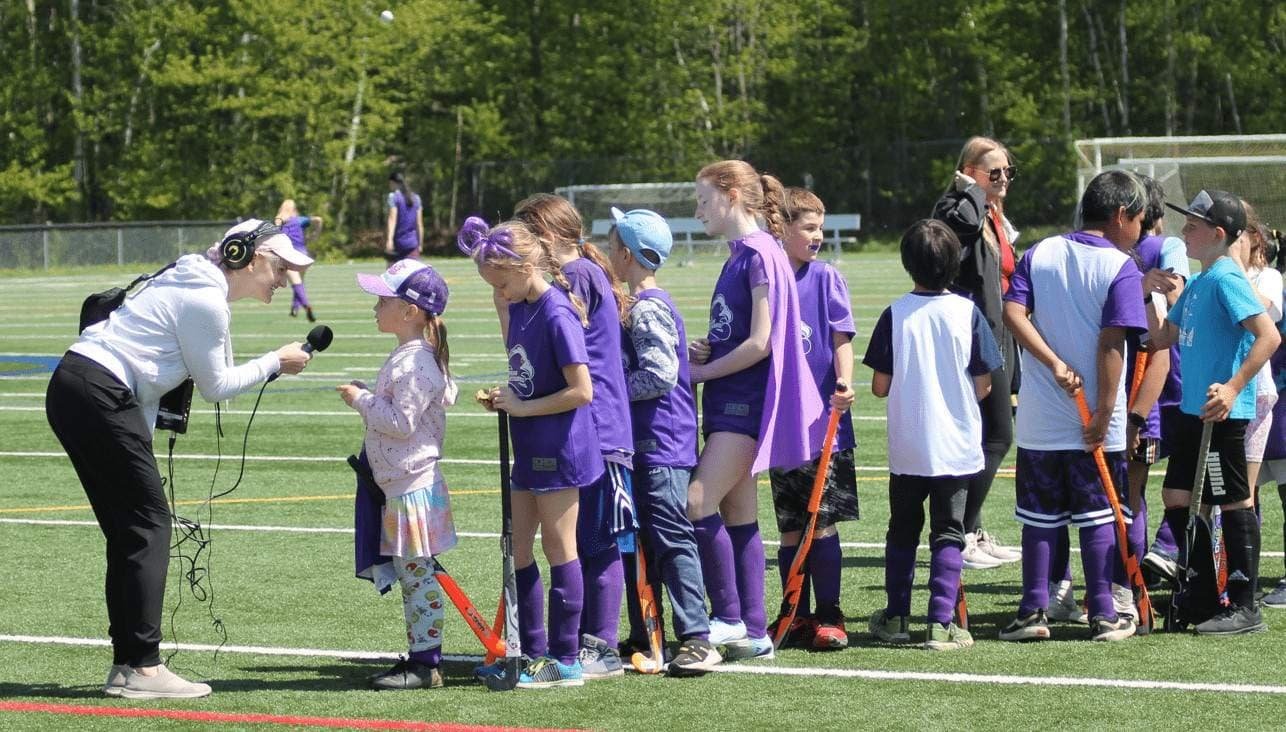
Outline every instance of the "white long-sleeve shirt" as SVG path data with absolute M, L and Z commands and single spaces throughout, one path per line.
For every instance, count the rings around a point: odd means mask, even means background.
M 458 389 L 443 374 L 436 361 L 434 349 L 424 340 L 416 340 L 401 345 L 393 351 L 381 369 L 374 389 L 361 392 L 352 404 L 366 424 L 365 446 L 367 457 L 377 484 L 388 497 L 397 497 L 431 485 L 438 479 L 437 464 L 441 454 L 446 425 L 446 407 L 454 403 Z
M 276 352 L 269 352 L 240 366 L 234 366 L 229 328 L 231 313 L 227 299 L 228 285 L 225 274 L 202 254 L 182 256 L 174 267 L 151 281 L 102 322 L 85 329 L 70 350 L 101 364 L 135 393 L 150 429 L 154 424 L 161 397 L 190 376 L 202 397 L 211 402 L 226 400 L 258 384 L 281 368 Z

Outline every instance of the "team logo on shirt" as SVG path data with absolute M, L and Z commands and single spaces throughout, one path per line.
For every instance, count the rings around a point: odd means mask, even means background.
M 717 294 L 713 300 L 711 305 L 708 341 L 725 341 L 731 337 L 731 330 L 734 317 L 732 310 L 727 304 L 723 294 Z
M 803 343 L 803 353 L 806 355 L 811 354 L 812 346 L 811 338 L 813 334 L 813 330 L 808 323 L 801 321 L 801 335 Z
M 511 389 L 519 396 L 523 398 L 531 398 L 534 392 L 534 368 L 523 345 L 513 346 L 509 353 L 509 362 L 508 383 Z

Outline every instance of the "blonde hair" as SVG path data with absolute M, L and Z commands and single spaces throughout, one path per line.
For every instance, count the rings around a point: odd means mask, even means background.
M 526 265 L 550 275 L 554 284 L 566 293 L 583 326 L 588 326 L 588 317 L 585 303 L 571 291 L 569 282 L 556 261 L 531 230 L 520 220 L 510 220 L 496 225 L 488 231 L 487 237 L 494 237 L 498 234 L 508 239 L 507 248 L 518 256 L 514 258 L 489 250 L 479 249 L 473 258 L 477 264 L 490 266 L 500 269 L 518 269 Z
M 1012 155 L 1004 145 L 992 138 L 981 136 L 976 136 L 967 140 L 961 150 L 957 165 L 956 170 L 962 172 L 968 167 L 976 166 L 985 156 L 996 150 L 1004 152 L 1007 162 L 1012 165 L 1013 161 Z
M 783 211 L 785 206 L 785 189 L 781 182 L 771 175 L 758 173 L 750 164 L 740 160 L 725 160 L 707 165 L 699 171 L 696 180 L 704 180 L 725 194 L 734 189 L 739 192 L 739 203 L 747 212 L 762 218 L 769 233 L 780 241 L 785 235 L 785 219 Z
M 522 200 L 516 205 L 514 213 L 515 219 L 522 222 L 537 238 L 555 264 L 559 251 L 576 249 L 580 255 L 599 267 L 609 281 L 617 308 L 618 319 L 623 323 L 627 322 L 628 316 L 629 298 L 623 283 L 618 280 L 608 259 L 597 246 L 585 240 L 582 218 L 570 201 L 560 196 L 546 193 L 537 193 Z
M 783 210 L 784 219 L 788 223 L 793 222 L 806 213 L 825 214 L 825 207 L 821 199 L 808 189 L 797 187 L 785 188 L 785 204 Z

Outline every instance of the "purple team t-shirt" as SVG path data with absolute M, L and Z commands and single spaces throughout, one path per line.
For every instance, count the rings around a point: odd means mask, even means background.
M 713 362 L 732 351 L 749 337 L 753 302 L 752 289 L 768 284 L 765 266 L 759 254 L 739 239 L 728 243 L 730 253 L 717 280 L 711 302 L 708 338 L 711 351 L 707 363 Z M 765 396 L 765 390 L 771 365 L 767 357 L 746 369 L 705 383 L 702 392 L 703 430 L 705 434 L 722 431 L 738 433 L 758 438 Z
M 395 250 L 400 251 L 414 250 L 418 245 L 418 232 L 416 222 L 416 211 L 422 206 L 419 194 L 412 194 L 413 201 L 408 202 L 401 191 L 394 191 L 389 194 L 388 201 L 388 208 L 395 208 L 397 212 L 397 219 L 395 224 L 393 241 Z
M 1141 275 L 1160 265 L 1163 238 L 1153 236 L 1142 239 L 1131 253 L 1131 258 L 1140 271 Z M 1128 391 L 1133 385 L 1136 358 L 1144 334 L 1136 331 L 1129 331 L 1127 335 L 1127 354 L 1124 380 Z M 1159 439 L 1161 435 L 1160 422 L 1160 410 L 1164 395 L 1164 387 L 1163 392 L 1148 414 L 1146 424 L 1139 434 L 1141 438 Z M 1131 394 L 1127 391 L 1127 400 L 1131 398 Z M 1168 374 L 1167 385 L 1172 380 Z
M 823 402 L 827 404 L 835 389 L 837 374 L 834 367 L 834 333 L 847 334 L 850 338 L 856 335 L 847 283 L 841 273 L 825 262 L 809 262 L 796 270 L 795 277 L 803 326 L 803 347 L 806 360 Z M 846 450 L 855 446 L 851 409 L 841 416 L 835 450 Z
M 556 287 L 551 287 L 533 303 L 523 302 L 509 305 L 510 323 L 507 342 L 510 388 L 523 400 L 539 398 L 567 388 L 562 369 L 571 364 L 589 364 L 583 327 L 567 296 Z M 534 490 L 583 487 L 598 481 L 604 470 L 590 408 L 586 405 L 566 412 L 535 417 L 511 417 L 510 424 L 514 447 L 513 483 L 516 488 Z
M 649 289 L 637 294 L 636 299 L 662 303 L 669 311 L 676 327 L 680 351 L 678 355 L 678 381 L 670 391 L 657 398 L 634 401 L 630 403 L 634 440 L 634 468 L 638 471 L 656 467 L 693 468 L 697 463 L 697 427 L 695 401 L 686 353 L 682 350 L 687 342 L 685 325 L 680 313 L 668 293 L 660 289 Z M 632 339 L 624 338 L 623 343 L 628 369 L 638 369 L 638 358 Z
M 304 229 L 310 225 L 311 221 L 309 217 L 305 216 L 292 216 L 283 221 L 280 227 L 282 231 L 290 240 L 295 249 L 306 254 L 308 253 L 306 245 L 306 241 Z
M 594 394 L 590 407 L 601 451 L 605 458 L 629 467 L 634 449 L 630 420 L 630 406 L 621 355 L 621 326 L 614 294 L 609 279 L 600 267 L 587 258 L 582 257 L 565 264 L 562 269 L 568 280 L 571 289 L 586 305 L 589 323 L 584 336 L 589 358 L 588 363 Z

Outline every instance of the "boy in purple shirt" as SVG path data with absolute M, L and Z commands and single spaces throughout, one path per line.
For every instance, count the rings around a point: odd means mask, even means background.
M 819 511 L 816 534 L 807 559 L 806 574 L 795 622 L 786 636 L 786 643 L 820 649 L 838 649 L 848 647 L 843 612 L 839 605 L 842 555 L 836 523 L 859 518 L 859 512 L 853 451 L 855 440 L 850 409 L 855 397 L 851 389 L 837 393 L 837 383 L 850 384 L 853 365 L 852 339 L 855 334 L 847 282 L 833 266 L 816 260 L 822 241 L 825 207 L 813 192 L 800 188 L 788 188 L 786 193 L 784 249 L 794 274 L 800 302 L 805 359 L 821 397 L 843 413 Z M 784 591 L 808 517 L 807 507 L 818 468 L 818 456 L 809 463 L 793 469 L 772 469 L 770 473 L 773 500 L 781 542 L 777 557 Z M 809 583 L 816 594 L 815 614 L 809 614 Z M 829 417 L 825 411 L 818 419 L 825 423 Z M 775 629 L 782 620 L 781 616 L 770 626 Z M 820 443 L 813 450 L 820 454 Z
M 508 312 L 502 323 L 508 355 L 509 377 L 507 386 L 493 388 L 479 399 L 488 409 L 508 411 L 514 448 L 513 487 L 514 558 L 517 569 L 519 620 L 524 655 L 535 658 L 519 676 L 519 689 L 583 685 L 578 639 L 583 599 L 583 577 L 577 550 L 577 515 L 581 488 L 598 482 L 604 471 L 589 406 L 593 394 L 584 335 L 584 315 L 563 292 L 544 280 L 546 256 L 536 238 L 519 222 L 507 222 L 489 230 L 483 219 L 469 217 L 458 234 L 459 247 L 473 258 L 483 279 L 494 288 L 497 307 Z M 546 639 L 540 574 L 533 553 L 536 530 L 542 531 L 541 546 L 550 565 L 549 622 L 553 637 Z M 477 670 L 482 675 L 503 673 L 503 662 Z
M 1079 204 L 1085 228 L 1070 235 L 1049 237 L 1027 250 L 1017 267 L 1005 298 L 1004 321 L 1024 350 L 1017 420 L 1016 518 L 1023 524 L 1023 594 L 1017 618 L 999 633 L 1002 641 L 1042 640 L 1051 637 L 1046 616 L 1051 571 L 1063 572 L 1066 562 L 1051 561 L 1051 554 L 1070 523 L 1079 529 L 1092 638 L 1104 641 L 1124 640 L 1135 633 L 1133 620 L 1116 612 L 1111 592 L 1111 569 L 1116 552 L 1113 513 L 1090 450 L 1102 446 L 1118 492 L 1126 486 L 1124 356 L 1126 332 L 1146 329 L 1140 271 L 1122 250 L 1138 242 L 1146 200 L 1144 186 L 1134 174 L 1110 170 L 1092 179 Z M 1073 397 L 1084 387 L 1093 415 L 1088 427 L 1083 426 Z
M 624 355 L 633 422 L 635 497 L 646 542 L 635 551 L 645 551 L 659 613 L 661 591 L 654 577 L 659 576 L 669 592 L 672 608 L 672 627 L 681 644 L 669 665 L 669 675 L 684 676 L 704 673 L 722 660 L 720 654 L 709 642 L 709 621 L 705 612 L 705 589 L 694 530 L 687 515 L 688 489 L 692 469 L 697 463 L 697 428 L 695 402 L 684 348 L 687 341 L 683 318 L 670 296 L 657 286 L 655 272 L 665 262 L 672 246 L 672 235 L 664 219 L 652 211 L 634 210 L 624 213 L 613 207 L 614 227 L 609 231 L 610 257 L 617 276 L 627 283 L 634 298 L 625 323 Z M 628 593 L 631 651 L 648 649 L 640 604 L 635 593 Z M 631 585 L 638 580 L 635 562 L 626 564 Z
M 581 215 L 567 199 L 551 194 L 535 194 L 516 204 L 515 215 L 537 237 L 551 261 L 561 269 L 554 277 L 556 285 L 585 305 L 588 321 L 585 334 L 594 398 L 590 406 L 595 432 L 606 469 L 600 481 L 582 488 L 578 526 L 578 547 L 585 583 L 585 607 L 582 615 L 581 660 L 586 679 L 623 675 L 624 669 L 617 649 L 621 606 L 626 584 L 620 549 L 632 550 L 635 513 L 631 485 L 633 446 L 629 404 L 621 358 L 621 324 L 627 298 L 611 275 L 611 266 L 597 248 L 584 241 Z

